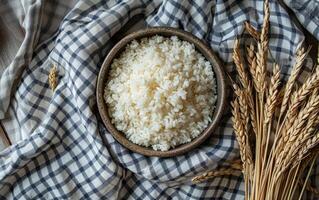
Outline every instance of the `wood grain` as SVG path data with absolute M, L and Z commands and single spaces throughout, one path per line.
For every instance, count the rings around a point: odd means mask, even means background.
M 24 36 L 23 30 L 19 28 L 19 24 L 16 23 L 11 20 L 9 23 L 9 19 L 4 17 L 0 17 L 0 77 L 2 73 L 7 67 L 8 67 L 14 58 L 23 40 Z M 5 148 L 11 145 L 11 142 L 0 121 L 0 137 L 1 143 L 3 143 Z
M 3 128 L 2 124 L 1 123 L 0 121 L 0 138 L 3 142 L 6 148 L 7 147 L 11 145 L 11 143 L 9 139 L 7 134 Z

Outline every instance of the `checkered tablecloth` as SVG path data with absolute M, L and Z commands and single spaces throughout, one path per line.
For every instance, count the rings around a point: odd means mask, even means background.
M 12 63 L 0 72 L 0 118 L 10 138 L 14 144 L 0 152 L 0 199 L 182 199 L 244 199 L 244 187 L 241 176 L 218 177 L 200 184 L 191 184 L 191 178 L 207 170 L 222 166 L 226 161 L 238 157 L 238 147 L 231 128 L 230 117 L 226 112 L 218 127 L 208 141 L 193 151 L 181 156 L 170 158 L 145 157 L 127 150 L 113 139 L 103 126 L 96 110 L 95 87 L 98 72 L 107 53 L 112 46 L 113 36 L 133 17 L 139 14 L 143 15 L 147 26 L 166 26 L 177 27 L 190 32 L 206 41 L 224 62 L 225 70 L 232 72 L 231 55 L 234 39 L 244 31 L 243 22 L 249 20 L 257 29 L 261 28 L 263 16 L 263 1 L 258 0 L 254 1 L 220 0 L 213 1 L 195 0 L 184 1 L 170 0 L 131 0 L 123 1 L 81 0 L 76 2 L 52 0 L 48 1 L 35 0 L 31 1 L 7 0 L 0 0 L 0 16 L 8 22 L 13 21 L 19 25 L 24 35 L 24 39 Z M 291 21 L 286 11 L 275 1 L 270 1 L 271 19 L 270 47 L 272 56 L 283 68 L 283 75 L 288 74 L 293 61 L 292 57 L 304 38 L 303 34 Z M 318 3 L 303 0 L 304 5 L 285 1 L 297 13 L 297 17 L 314 36 L 319 39 Z M 49 72 L 54 64 L 58 69 L 58 84 L 54 93 L 50 88 L 48 82 Z M 311 179 L 315 185 L 317 169 Z M 306 60 L 309 67 L 314 63 L 310 60 Z M 309 8 L 308 12 L 303 11 Z

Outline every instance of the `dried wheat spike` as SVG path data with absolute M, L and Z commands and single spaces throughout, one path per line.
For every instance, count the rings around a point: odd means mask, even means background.
M 260 34 L 250 23 L 246 21 L 244 24 L 245 26 L 245 28 L 247 31 L 254 39 L 259 40 L 260 36 Z
M 248 132 L 247 127 L 248 127 L 249 117 L 249 113 L 248 109 L 249 105 L 248 105 L 249 103 L 245 93 L 243 89 L 239 89 L 239 87 L 235 84 L 233 85 L 234 91 L 238 99 L 239 105 L 239 109 L 241 117 L 241 118 L 245 123 L 243 125 L 243 132 Z
M 309 156 L 309 155 L 314 148 L 319 144 L 319 131 L 316 131 L 316 133 L 312 135 L 314 135 L 314 136 L 306 140 L 306 141 L 299 149 L 296 156 L 294 158 L 293 162 L 291 166 L 294 167 L 298 165 L 305 157 Z
M 319 82 L 319 67 L 317 67 L 315 72 L 309 77 L 299 90 L 298 90 L 293 93 L 293 97 L 291 102 L 291 106 L 289 106 L 289 110 L 293 111 L 292 112 L 297 110 L 297 109 L 301 104 L 307 97 L 308 95 L 312 93 L 313 89 L 317 87 Z
M 287 115 L 286 116 L 286 121 L 285 121 L 283 130 L 281 132 L 283 136 L 283 138 L 287 138 L 287 134 L 289 129 L 293 124 L 297 116 L 298 110 L 298 109 L 307 98 L 312 92 L 314 88 L 318 87 L 319 77 L 319 68 L 318 66 L 315 73 L 310 76 L 302 86 L 301 88 L 300 88 L 292 94 L 292 98 Z M 281 141 L 284 142 L 286 141 Z
M 284 94 L 284 90 L 285 89 L 281 88 L 278 93 L 278 96 L 277 99 L 278 97 L 277 101 L 276 106 L 281 106 L 282 100 L 283 102 Z
M 287 107 L 291 92 L 292 92 L 294 84 L 297 79 L 301 69 L 302 69 L 303 64 L 305 59 L 307 55 L 308 54 L 303 47 L 302 47 L 298 49 L 296 55 L 296 60 L 288 80 L 286 84 L 285 89 L 284 96 L 281 108 L 280 113 L 283 114 Z
M 249 80 L 246 72 L 245 71 L 242 58 L 241 59 L 240 53 L 239 42 L 236 38 L 235 44 L 234 42 L 233 55 L 233 59 L 236 66 L 236 69 L 238 73 L 240 80 L 241 83 L 244 88 L 248 88 Z
M 316 111 L 319 107 L 319 97 L 317 92 L 312 95 L 312 96 L 308 102 L 303 110 L 301 110 L 297 118 L 294 123 L 290 128 L 288 132 L 283 140 L 286 145 L 285 146 L 283 150 L 280 154 L 279 159 L 278 159 L 276 164 L 281 165 L 282 169 L 283 169 L 289 166 L 294 160 L 294 158 L 296 154 L 296 150 L 300 149 L 303 145 L 303 143 L 296 143 L 296 141 L 297 137 L 301 135 L 301 136 L 307 134 L 307 132 L 302 132 L 303 128 L 305 127 L 305 123 L 310 120 L 312 112 L 316 112 Z M 293 147 L 297 147 L 294 150 Z
M 249 67 L 248 67 L 250 74 L 252 78 L 253 84 L 254 82 L 254 87 L 257 88 L 258 86 L 256 71 L 257 63 L 256 59 L 256 55 L 254 51 L 254 47 L 255 48 L 253 44 L 252 43 L 248 46 L 250 47 L 246 47 L 247 55 L 247 60 Z
M 257 65 L 256 66 L 256 76 L 255 74 L 256 80 L 254 80 L 256 84 L 255 85 L 257 92 L 259 93 L 263 92 L 266 87 L 265 83 L 266 73 L 265 59 L 264 56 L 265 56 L 262 49 L 261 44 L 259 44 L 257 45 L 258 51 L 256 57 L 256 61 Z
M 317 92 L 314 92 L 308 101 L 304 109 L 300 110 L 299 113 L 297 120 L 296 119 L 294 123 L 291 127 L 288 132 L 289 140 L 291 142 L 295 140 L 297 135 L 301 133 L 301 129 L 304 127 L 305 123 L 309 120 L 309 116 L 319 108 L 319 97 Z M 283 140 L 286 141 L 288 140 Z M 302 134 L 304 134 L 303 132 Z
M 249 107 L 246 109 L 246 107 L 242 107 L 243 104 L 241 104 L 241 108 L 241 109 L 245 109 L 247 110 L 242 112 L 243 113 L 252 115 L 251 116 L 253 129 L 256 133 L 256 125 L 254 113 L 254 103 L 253 99 L 252 86 L 250 82 L 247 74 L 244 68 L 243 61 L 240 55 L 239 45 L 239 41 L 237 40 L 236 40 L 234 45 L 233 54 L 233 59 L 236 66 L 236 69 L 238 73 L 240 80 L 241 83 L 244 89 L 240 94 L 237 92 L 237 96 L 240 96 L 239 101 L 240 99 L 239 103 L 244 103 Z M 248 127 L 249 120 L 249 116 L 247 115 L 242 118 L 247 122 L 244 126 L 246 129 L 243 131 L 248 131 L 247 127 Z M 238 90 L 234 88 L 236 93 L 236 91 L 238 91 Z
M 243 166 L 246 166 L 246 164 L 250 165 L 252 162 L 252 153 L 250 149 L 250 147 L 247 143 L 247 132 L 244 132 L 244 127 L 243 123 L 245 120 L 241 118 L 240 110 L 240 106 L 238 98 L 236 98 L 232 103 L 233 110 L 232 108 L 233 117 L 232 118 L 234 131 L 237 139 L 240 151 L 241 159 L 243 163 Z
M 257 119 L 255 109 L 255 104 L 253 98 L 253 87 L 250 81 L 247 89 L 245 93 L 245 96 L 247 100 L 249 111 L 251 122 L 252 127 L 255 134 L 257 133 L 257 121 L 256 121 Z
M 53 65 L 53 66 L 50 70 L 48 79 L 50 88 L 51 88 L 53 92 L 57 86 L 57 69 L 55 65 Z
M 298 111 L 300 112 L 295 114 L 298 116 L 294 118 L 293 122 L 287 125 L 288 127 L 287 131 L 283 134 L 283 140 L 285 143 L 289 141 L 290 142 L 293 142 L 299 134 L 304 127 L 305 123 L 308 122 L 309 118 L 310 115 L 314 112 L 316 112 L 316 110 L 319 106 L 319 100 L 318 91 L 315 89 L 311 96 L 308 100 L 305 106 Z M 289 143 L 286 144 L 286 148 L 288 144 L 291 144 Z
M 247 60 L 250 66 L 252 65 L 252 62 L 255 57 L 254 47 L 253 43 L 250 43 L 250 45 L 246 47 L 247 55 Z
M 278 64 L 275 64 L 273 70 L 272 76 L 270 81 L 270 85 L 268 90 L 268 94 L 265 108 L 265 122 L 263 122 L 267 124 L 270 121 L 275 110 L 275 107 L 277 103 L 278 97 L 277 99 L 278 93 L 278 89 L 280 82 L 280 69 Z
M 301 134 L 298 135 L 293 147 L 291 148 L 296 150 L 299 147 L 304 144 L 305 141 L 310 138 L 313 133 L 314 133 L 316 129 L 319 124 L 319 119 L 318 110 L 314 110 L 310 115 L 307 121 L 307 123 L 303 130 L 302 129 Z
M 242 163 L 240 159 L 232 161 L 229 162 L 229 167 L 225 167 L 210 171 L 195 177 L 191 180 L 195 183 L 198 183 L 217 176 L 233 175 L 238 174 L 238 172 L 242 170 Z
M 231 168 L 239 170 L 242 170 L 242 163 L 240 159 L 233 161 L 230 165 Z
M 286 119 L 284 123 L 284 126 L 281 132 L 281 133 L 285 138 L 288 131 L 289 127 L 291 127 L 294 122 L 296 117 L 297 117 L 298 109 L 311 93 L 312 93 L 313 89 L 317 87 L 319 82 L 319 67 L 317 67 L 315 73 L 310 76 L 302 86 L 298 90 L 293 92 L 291 102 L 290 102 L 288 111 L 286 115 Z
M 255 48 L 253 44 L 252 43 L 247 47 L 246 48 L 247 55 L 247 59 L 249 66 L 249 70 L 254 79 L 254 76 L 256 72 L 256 61 Z
M 207 172 L 201 175 L 194 177 L 192 180 L 193 183 L 199 183 L 211 178 L 219 176 L 225 176 L 234 175 L 238 175 L 238 174 L 240 171 L 233 168 L 220 168 L 220 169 L 212 171 Z
M 253 103 L 252 94 L 252 90 L 250 81 L 247 89 L 240 89 L 237 84 L 233 84 L 233 88 L 235 93 L 238 98 L 238 100 L 240 107 L 240 113 L 242 120 L 243 118 L 244 126 L 244 131 L 245 133 L 248 132 L 248 127 L 250 116 L 250 111 L 254 110 Z M 252 120 L 254 120 L 253 118 Z
M 257 46 L 257 66 L 256 71 L 257 85 L 256 90 L 257 88 L 257 92 L 261 93 L 265 91 L 266 85 L 266 69 L 268 54 L 268 45 L 269 41 L 268 40 L 269 24 L 269 20 L 270 14 L 269 9 L 268 0 L 266 0 L 264 4 L 264 13 L 263 26 L 261 31 L 260 40 L 260 41 Z
M 264 53 L 267 53 L 268 51 L 268 45 L 269 39 L 268 41 L 269 25 L 269 20 L 270 16 L 269 5 L 268 0 L 265 0 L 264 5 L 264 12 L 263 25 L 260 36 L 260 41 L 262 45 L 262 47 L 264 51 Z
M 312 112 L 307 121 L 308 121 L 306 126 L 300 133 L 297 137 L 297 139 L 293 142 L 289 142 L 289 144 L 293 143 L 290 148 L 289 152 L 288 153 L 285 157 L 287 158 L 285 159 L 290 159 L 290 161 L 286 161 L 283 163 L 293 163 L 293 162 L 297 155 L 299 151 L 305 144 L 308 139 L 311 138 L 312 134 L 315 132 L 317 127 L 319 123 L 319 120 L 318 111 L 314 111 L 316 112 Z

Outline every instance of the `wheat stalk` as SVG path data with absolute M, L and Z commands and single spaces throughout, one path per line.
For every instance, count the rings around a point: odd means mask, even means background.
M 252 75 L 255 74 L 255 67 L 257 66 L 252 65 L 253 61 L 255 58 L 255 54 L 254 50 L 255 48 L 253 44 L 254 43 L 249 43 L 251 44 L 247 47 L 246 48 L 247 56 L 247 60 L 249 65 L 249 69 L 254 71 L 250 71 Z
M 295 65 L 293 67 L 285 88 L 284 92 L 284 96 L 282 102 L 281 111 L 280 109 L 280 114 L 283 114 L 285 111 L 287 107 L 288 101 L 290 97 L 291 93 L 293 89 L 294 84 L 297 79 L 301 69 L 302 69 L 303 63 L 307 55 L 307 52 L 305 52 L 305 49 L 301 47 L 297 50 L 296 59 Z
M 287 142 L 289 139 L 289 143 L 290 142 L 294 141 L 297 135 L 298 134 L 299 134 L 301 130 L 304 126 L 312 112 L 313 112 L 318 108 L 319 104 L 319 97 L 317 92 L 314 92 L 310 98 L 309 99 L 305 107 L 301 109 L 300 110 L 296 118 L 293 123 L 289 126 L 291 128 L 288 128 L 284 138 L 283 139 L 284 142 Z
M 230 167 L 212 171 L 195 178 L 194 181 L 202 181 L 220 175 L 229 175 L 234 174 L 236 170 L 241 170 L 244 176 L 245 186 L 245 199 L 252 200 L 270 200 L 274 199 L 285 200 L 292 200 L 296 194 L 301 198 L 305 189 L 312 190 L 307 182 L 312 168 L 318 155 L 319 143 L 319 115 L 319 65 L 315 70 L 305 81 L 301 86 L 296 83 L 304 62 L 310 49 L 299 48 L 296 53 L 296 59 L 288 81 L 281 88 L 280 75 L 280 68 L 279 64 L 274 64 L 271 75 L 267 71 L 269 44 L 268 36 L 270 13 L 267 0 L 264 4 L 264 16 L 262 29 L 259 34 L 247 21 L 245 25 L 246 31 L 255 38 L 256 45 L 250 44 L 246 49 L 246 55 L 242 57 L 238 40 L 234 43 L 233 58 L 238 76 L 238 83 L 234 82 L 233 87 L 235 96 L 232 102 L 232 118 L 234 131 L 238 144 L 242 164 L 238 162 L 236 168 Z M 297 185 L 303 183 L 301 191 L 297 193 Z M 307 171 L 307 179 L 301 181 L 301 177 Z M 255 134 L 250 134 L 252 128 Z
M 208 179 L 213 178 L 219 176 L 236 175 L 238 175 L 238 172 L 242 170 L 242 167 L 241 160 L 235 160 L 227 167 L 223 167 L 216 170 L 211 170 L 213 171 L 206 172 L 200 175 L 193 177 L 192 180 L 193 183 L 199 183 L 207 180 Z
M 199 183 L 211 178 L 219 176 L 225 176 L 234 175 L 238 175 L 238 170 L 231 168 L 222 168 L 217 171 L 213 171 L 207 172 L 199 176 L 194 177 L 192 180 L 193 183 Z
M 301 132 L 302 128 L 304 127 L 306 122 L 309 121 L 309 117 L 314 111 L 314 110 L 318 109 L 319 103 L 319 96 L 315 93 L 314 93 L 304 109 L 300 112 L 297 119 L 294 123 L 290 128 L 284 139 L 284 142 L 287 142 L 283 150 L 280 154 L 276 164 L 280 169 L 280 171 L 282 171 L 288 167 L 288 165 L 292 163 L 294 159 L 292 158 L 294 158 L 292 153 L 289 153 L 289 151 L 294 152 L 290 150 L 293 146 L 298 147 L 302 144 L 294 144 L 294 143 L 299 133 L 301 136 L 307 134 L 307 132 Z
M 278 131 L 281 134 L 282 138 L 279 138 L 279 147 L 277 150 L 277 152 L 283 149 L 282 148 L 282 147 L 287 141 L 288 136 L 287 136 L 289 128 L 291 127 L 298 116 L 298 110 L 299 108 L 302 104 L 312 92 L 314 88 L 318 87 L 319 79 L 319 67 L 317 67 L 314 74 L 311 75 L 301 87 L 297 90 L 293 92 L 291 101 L 289 104 L 288 111 L 282 124 L 283 128 Z
M 242 163 L 240 159 L 238 160 L 233 161 L 230 165 L 231 168 L 238 170 L 242 170 Z
M 268 53 L 268 46 L 269 42 L 268 40 L 269 22 L 270 14 L 269 9 L 268 0 L 266 0 L 264 4 L 264 17 L 263 24 L 261 32 L 260 39 L 257 44 L 257 52 L 256 56 L 257 60 L 256 75 L 256 91 L 258 94 L 256 98 L 257 104 L 256 102 L 257 124 L 258 124 L 257 128 L 258 132 L 256 140 L 255 151 L 255 161 L 253 183 L 251 196 L 255 199 L 258 199 L 260 194 L 262 181 L 261 174 L 264 170 L 264 161 L 267 154 L 264 150 L 265 145 L 268 147 L 268 142 L 264 139 L 269 137 L 267 136 L 265 137 L 266 130 L 264 124 L 264 104 L 265 92 L 267 84 L 266 79 L 266 73 Z
M 319 131 L 317 131 L 314 135 L 314 136 L 306 140 L 305 144 L 300 148 L 296 157 L 294 160 L 292 165 L 295 166 L 303 160 L 309 153 L 313 149 L 318 145 L 319 141 Z
M 230 166 L 226 168 L 227 167 L 220 168 L 216 170 L 209 171 L 197 176 L 193 177 L 192 180 L 193 183 L 200 183 L 216 177 L 223 176 L 237 176 L 239 171 L 243 170 L 241 169 L 242 165 L 238 162 L 234 161 L 234 163 Z M 299 180 L 298 183 L 301 187 L 306 181 L 306 190 L 312 193 L 317 196 L 319 196 L 319 190 L 310 184 L 310 182 L 303 180 Z
M 297 155 L 299 151 L 309 138 L 311 138 L 312 135 L 315 131 L 319 123 L 319 120 L 318 111 L 314 112 L 313 111 L 309 117 L 307 124 L 301 132 L 297 138 L 296 141 L 292 142 L 290 141 L 291 144 L 290 149 L 286 157 L 287 160 L 290 158 L 290 160 L 288 161 L 286 161 L 286 163 L 291 163 L 295 161 L 296 155 Z M 288 164 L 286 164 L 285 168 L 286 166 L 287 168 Z
M 252 89 L 252 86 L 250 81 L 249 80 L 247 73 L 244 68 L 244 63 L 240 55 L 239 45 L 239 41 L 237 40 L 236 40 L 234 45 L 233 54 L 233 59 L 238 73 L 240 78 L 240 82 L 241 82 L 244 89 L 244 90 L 241 95 L 239 95 L 237 92 L 237 96 L 240 96 L 242 100 L 245 99 L 246 105 L 243 107 L 241 103 L 241 108 L 245 108 L 247 104 L 249 108 L 249 114 L 251 115 L 252 125 L 254 132 L 256 132 L 256 118 L 254 108 Z M 247 119 L 247 124 L 249 121 L 249 117 L 243 119 Z M 238 87 L 237 87 L 233 89 L 235 90 L 236 93 Z M 248 113 L 247 110 L 245 114 Z M 240 102 L 244 102 L 242 101 L 240 101 Z M 247 131 L 249 130 L 244 130 Z
M 252 157 L 250 149 L 246 147 L 250 147 L 247 144 L 247 132 L 244 132 L 244 126 L 243 121 L 244 121 L 241 116 L 239 100 L 237 99 L 235 99 L 232 103 L 233 113 L 232 122 L 233 120 L 234 131 L 239 145 L 241 158 L 244 167 L 247 163 L 248 165 L 252 163 Z
M 50 70 L 48 78 L 49 84 L 50 87 L 53 92 L 57 86 L 57 69 L 55 65 L 53 65 L 53 66 Z
M 256 55 L 254 51 L 255 48 L 253 44 L 252 43 L 246 48 L 247 54 L 247 61 L 249 65 L 249 70 L 251 75 L 253 79 L 253 80 L 257 80 L 256 75 L 256 68 L 257 66 Z M 254 82 L 255 86 L 256 86 L 256 84 L 258 83 Z
M 244 23 L 245 27 L 245 28 L 247 31 L 254 39 L 259 40 L 260 38 L 260 34 L 250 23 L 246 22 Z
M 269 21 L 270 14 L 269 9 L 268 0 L 266 0 L 264 4 L 264 17 L 262 31 L 261 29 L 260 41 L 257 45 L 258 49 L 257 54 L 257 66 L 256 71 L 257 87 L 257 91 L 262 93 L 266 86 L 265 80 L 266 74 L 267 57 L 268 53 L 268 45 L 269 41 L 268 41 Z
M 319 190 L 311 185 L 308 181 L 306 184 L 306 190 L 310 191 L 312 193 L 317 196 L 319 196 Z M 305 180 L 299 180 L 298 184 L 301 186 L 303 186 L 305 182 Z
M 290 105 L 289 108 L 290 109 L 292 113 L 297 111 L 298 108 L 301 104 L 313 90 L 314 88 L 318 87 L 319 79 L 319 66 L 317 69 L 316 67 L 315 73 L 309 77 L 299 90 L 298 90 L 293 93 L 293 97 Z
M 239 40 L 236 40 L 234 45 L 233 54 L 233 59 L 236 66 L 236 69 L 238 73 L 240 79 L 241 85 L 242 83 L 243 88 L 248 88 L 249 82 L 249 80 L 246 72 L 245 71 L 244 67 L 243 60 L 242 60 L 240 55 Z
M 266 124 L 269 123 L 272 118 L 277 102 L 278 98 L 278 93 L 280 81 L 280 69 L 278 64 L 275 64 L 273 68 L 273 71 L 271 79 L 270 84 L 268 91 L 268 94 L 265 109 L 265 122 Z

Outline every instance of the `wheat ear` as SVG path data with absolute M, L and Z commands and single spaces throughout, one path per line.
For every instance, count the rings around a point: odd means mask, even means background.
M 296 56 L 296 60 L 290 75 L 285 87 L 285 90 L 281 108 L 280 113 L 281 114 L 283 114 L 287 107 L 291 93 L 293 89 L 294 84 L 297 79 L 301 69 L 302 69 L 303 64 L 305 59 L 307 55 L 307 53 L 303 47 L 300 47 L 297 51 Z
M 318 86 L 319 80 L 319 67 L 317 67 L 314 74 L 311 75 L 302 86 L 302 87 L 293 93 L 293 98 L 289 107 L 289 110 L 291 110 L 291 112 L 295 112 L 297 109 L 301 104 L 313 90 L 314 88 Z
M 246 21 L 244 24 L 245 26 L 245 28 L 247 31 L 254 39 L 259 40 L 260 38 L 260 34 L 250 23 Z
M 54 64 L 50 70 L 48 78 L 49 84 L 50 87 L 53 92 L 57 86 L 57 69 L 55 65 Z
M 306 142 L 307 140 L 311 138 L 312 134 L 316 131 L 316 128 L 319 123 L 319 121 L 318 112 L 313 112 L 309 117 L 306 127 L 301 131 L 295 142 L 290 142 L 288 143 L 290 147 L 289 151 L 285 156 L 286 161 L 283 161 L 282 168 L 283 170 L 287 168 L 288 166 L 294 162 L 298 154 L 300 149 L 305 145 L 307 145 Z
M 234 44 L 233 53 L 233 58 L 236 68 L 237 71 L 240 79 L 241 85 L 242 83 L 243 88 L 248 88 L 249 82 L 249 80 L 246 72 L 245 71 L 243 61 L 240 55 L 239 39 L 238 41 L 237 38 Z
M 268 52 L 268 47 L 269 39 L 268 41 L 269 24 L 269 20 L 270 14 L 269 9 L 268 0 L 266 0 L 264 4 L 264 13 L 263 26 L 261 32 L 260 38 L 260 42 L 257 45 L 257 66 L 256 70 L 257 88 L 256 88 L 259 93 L 263 92 L 266 86 L 266 80 L 265 82 L 266 75 L 266 71 Z
M 239 103 L 243 102 L 244 98 L 246 100 L 245 105 L 248 105 L 248 108 L 244 107 L 243 108 L 241 103 L 241 109 L 246 109 L 245 114 L 247 113 L 251 116 L 252 122 L 252 126 L 255 133 L 256 133 L 256 120 L 253 97 L 252 86 L 249 80 L 247 73 L 244 68 L 244 62 L 241 57 L 240 54 L 239 42 L 240 41 L 236 40 L 234 45 L 233 54 L 233 58 L 240 80 L 241 83 L 244 89 L 241 96 Z M 242 117 L 246 122 L 244 131 L 248 131 L 249 116 L 247 115 Z M 238 89 L 234 88 L 236 93 L 237 90 L 238 92 Z M 237 97 L 241 95 L 237 93 Z
M 234 129 L 235 134 L 238 142 L 240 151 L 241 159 L 243 163 L 243 166 L 246 166 L 246 164 L 251 164 L 252 162 L 252 158 L 251 151 L 249 151 L 247 147 L 249 147 L 247 144 L 247 132 L 244 132 L 244 126 L 243 122 L 246 120 L 242 119 L 240 112 L 240 106 L 238 98 L 236 98 L 232 103 L 232 112 L 233 116 L 232 118 Z
M 207 172 L 199 176 L 194 177 L 192 180 L 193 183 L 199 183 L 211 178 L 219 176 L 235 175 L 239 175 L 238 174 L 239 171 L 232 168 L 222 168 L 216 171 L 213 171 Z
M 278 90 L 280 82 L 280 69 L 278 64 L 275 64 L 273 68 L 272 76 L 270 81 L 270 85 L 268 91 L 268 95 L 266 99 L 265 114 L 265 122 L 267 125 L 271 119 L 276 107 L 278 98 Z
M 283 128 L 279 130 L 282 137 L 279 139 L 279 145 L 277 149 L 277 151 L 281 150 L 281 148 L 286 140 L 284 141 L 282 138 L 287 138 L 288 131 L 289 129 L 293 124 L 297 116 L 298 110 L 298 109 L 302 104 L 304 101 L 312 92 L 315 87 L 318 86 L 319 76 L 319 67 L 317 67 L 315 73 L 310 76 L 302 86 L 302 87 L 292 93 L 292 99 L 289 105 L 289 109 L 286 115 L 285 119 L 283 123 Z
M 306 134 L 306 132 L 301 132 L 304 127 L 306 122 L 309 121 L 309 117 L 315 110 L 319 108 L 319 97 L 317 92 L 313 93 L 310 99 L 306 105 L 304 109 L 301 110 L 298 116 L 298 117 L 288 131 L 288 132 L 283 140 L 286 145 L 285 146 L 280 154 L 280 155 L 276 163 L 277 166 L 281 168 L 281 171 L 287 168 L 289 164 L 293 163 L 294 157 L 294 149 L 290 149 L 294 146 L 298 146 L 301 147 L 300 144 L 294 144 L 294 143 L 297 138 L 298 134 L 302 134 L 300 135 Z
M 294 160 L 293 162 L 293 166 L 295 166 L 304 159 L 315 146 L 319 144 L 319 131 L 317 131 L 314 135 L 313 137 L 309 138 L 306 142 L 300 149 L 298 152 L 298 154 Z
M 285 143 L 289 138 L 289 142 L 294 142 L 297 136 L 301 131 L 305 124 L 309 119 L 308 117 L 319 107 L 319 97 L 317 92 L 313 92 L 306 105 L 305 108 L 304 108 L 300 110 L 297 118 L 293 124 L 288 130 L 288 133 L 284 138 Z
M 256 60 L 256 56 L 254 50 L 255 48 L 253 44 L 252 43 L 247 47 L 246 48 L 247 55 L 247 59 L 249 66 L 249 70 L 251 75 L 254 81 L 256 78 L 256 64 L 257 66 Z
M 195 176 L 192 180 L 193 183 L 199 183 L 211 178 L 219 176 L 234 175 L 238 175 L 238 172 L 242 170 L 242 167 L 241 160 L 236 160 L 231 163 L 229 167 L 223 167 L 216 170 L 211 170 L 213 171 L 206 172 L 198 176 Z

